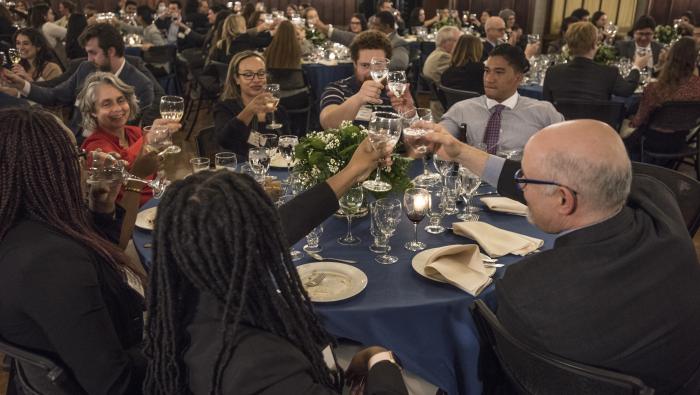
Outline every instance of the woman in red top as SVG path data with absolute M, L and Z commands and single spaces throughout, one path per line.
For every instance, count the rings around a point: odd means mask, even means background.
M 117 153 L 130 164 L 134 162 L 142 149 L 143 141 L 143 133 L 141 127 L 125 125 L 128 121 L 134 119 L 139 110 L 134 88 L 126 84 L 113 74 L 102 72 L 95 72 L 88 77 L 78 97 L 79 107 L 82 114 L 83 127 L 87 136 L 81 147 L 89 152 L 100 148 L 104 152 L 113 152 Z M 174 132 L 180 128 L 181 124 L 163 119 L 154 120 L 154 125 L 167 125 L 170 130 Z M 150 187 L 144 187 L 142 191 L 141 205 L 153 197 Z

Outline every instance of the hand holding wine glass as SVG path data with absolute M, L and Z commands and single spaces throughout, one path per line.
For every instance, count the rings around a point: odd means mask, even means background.
M 389 71 L 388 68 L 389 63 L 389 59 L 372 57 L 370 61 L 370 75 L 373 80 L 378 83 L 385 84 L 385 80 L 388 76 Z
M 398 140 L 401 133 L 402 125 L 402 120 L 400 116 L 396 114 L 384 112 L 374 112 L 369 124 L 368 137 L 374 149 L 380 152 L 388 152 L 392 151 Z M 387 182 L 381 180 L 380 175 L 381 170 L 378 166 L 376 176 L 374 180 L 367 180 L 362 184 L 366 189 L 376 192 L 387 192 L 393 187 Z
M 271 115 L 271 122 L 266 127 L 273 130 L 279 129 L 283 127 L 283 125 L 275 120 L 275 112 L 279 103 L 280 99 L 280 84 L 265 84 L 265 91 L 271 95 L 268 99 L 266 103 L 267 110 Z
M 179 122 L 182 118 L 184 114 L 184 98 L 177 96 L 162 96 L 160 103 L 160 112 L 161 118 L 171 121 Z

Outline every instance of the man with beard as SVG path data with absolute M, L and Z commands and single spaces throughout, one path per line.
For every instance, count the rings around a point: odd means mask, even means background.
M 127 62 L 124 56 L 124 43 L 118 30 L 113 26 L 106 24 L 96 24 L 87 28 L 79 38 L 80 45 L 84 47 L 89 59 L 80 64 L 76 72 L 67 80 L 53 88 L 43 87 L 26 81 L 6 69 L 4 74 L 12 87 L 20 91 L 21 95 L 32 101 L 47 106 L 55 106 L 60 105 L 75 106 L 77 95 L 88 75 L 96 71 L 112 72 L 124 82 L 134 87 L 142 113 L 151 106 L 154 96 L 153 82 L 136 68 Z M 74 110 L 68 126 L 77 134 L 80 127 L 80 111 Z
M 326 87 L 321 97 L 320 106 L 320 122 L 323 129 L 338 128 L 343 120 L 362 120 L 362 116 L 358 117 L 358 113 L 364 108 L 363 114 L 369 112 L 369 105 L 391 105 L 383 84 L 373 80 L 370 75 L 370 62 L 372 58 L 390 58 L 392 53 L 392 47 L 388 38 L 383 34 L 377 31 L 366 31 L 357 35 L 349 46 L 354 67 L 354 75 L 332 83 Z

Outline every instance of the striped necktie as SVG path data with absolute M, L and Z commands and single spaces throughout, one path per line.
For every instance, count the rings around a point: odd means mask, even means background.
M 488 154 L 496 154 L 497 146 L 499 138 L 501 126 L 501 113 L 505 106 L 501 104 L 498 104 L 492 107 L 492 112 L 489 119 L 485 130 L 483 142 L 486 144 Z

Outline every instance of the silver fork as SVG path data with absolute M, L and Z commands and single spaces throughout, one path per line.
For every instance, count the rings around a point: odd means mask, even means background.
M 302 285 L 306 288 L 316 287 L 317 286 L 325 279 L 326 275 L 325 273 L 317 273 L 309 280 L 307 281 Z

